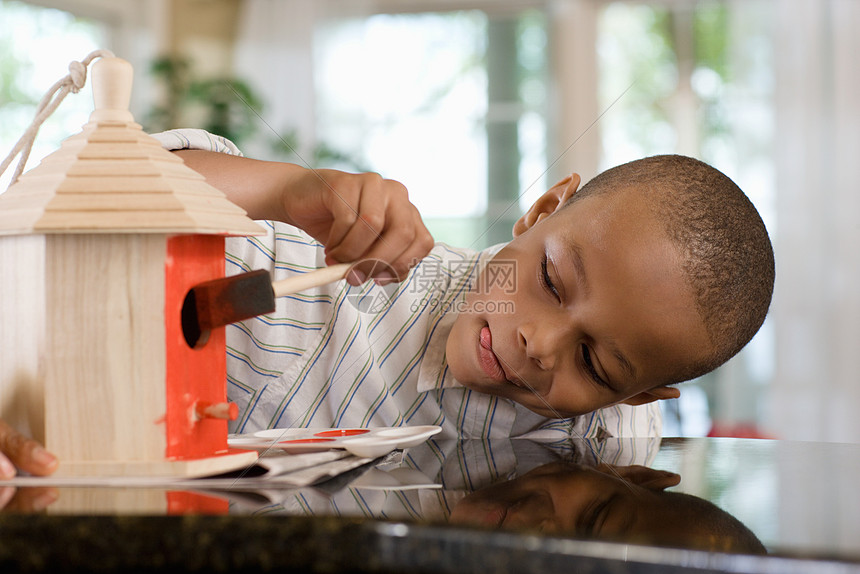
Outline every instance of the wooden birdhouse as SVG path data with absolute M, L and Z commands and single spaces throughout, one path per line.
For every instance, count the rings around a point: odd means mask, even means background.
M 59 475 L 151 475 L 192 476 L 232 470 L 253 462 L 257 453 L 227 450 L 227 418 L 235 415 L 235 406 L 226 403 L 225 342 L 223 328 L 190 336 L 182 323 L 182 309 L 192 285 L 225 275 L 224 236 L 257 234 L 262 230 L 220 192 L 141 130 L 128 110 L 132 73 L 131 65 L 119 58 L 102 58 L 92 68 L 95 109 L 81 133 L 71 137 L 0 197 L 0 317 L 0 417 L 31 433 L 60 458 Z

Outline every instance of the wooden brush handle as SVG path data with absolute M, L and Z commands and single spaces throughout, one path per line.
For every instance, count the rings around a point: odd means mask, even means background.
M 282 280 L 272 282 L 272 287 L 276 298 L 301 291 L 310 288 L 327 284 L 344 278 L 346 274 L 353 265 L 349 263 L 343 263 L 322 268 L 294 277 Z

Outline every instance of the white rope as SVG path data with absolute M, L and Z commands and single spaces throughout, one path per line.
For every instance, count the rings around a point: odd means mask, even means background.
M 41 125 L 57 108 L 69 92 L 76 93 L 85 85 L 88 65 L 95 59 L 101 57 L 114 57 L 113 53 L 108 50 L 96 50 L 91 53 L 82 61 L 72 61 L 69 65 L 69 74 L 55 83 L 42 98 L 38 105 L 33 121 L 0 165 L 0 176 L 4 173 L 16 155 L 20 152 L 21 156 L 11 180 L 9 187 L 15 184 L 23 171 L 30 154 L 36 136 Z

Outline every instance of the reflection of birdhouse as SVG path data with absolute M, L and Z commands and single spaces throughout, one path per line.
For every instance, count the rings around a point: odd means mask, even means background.
M 0 313 L 0 417 L 26 428 L 61 459 L 60 473 L 83 475 L 136 474 L 189 476 L 229 470 L 255 460 L 256 453 L 227 451 L 227 419 L 236 409 L 226 403 L 225 344 L 223 328 L 204 335 L 193 349 L 185 340 L 181 319 L 183 302 L 191 286 L 224 275 L 224 235 L 258 234 L 261 230 L 220 192 L 144 133 L 128 111 L 132 70 L 125 60 L 105 57 L 93 66 L 94 111 L 81 133 L 70 138 L 0 197 Z

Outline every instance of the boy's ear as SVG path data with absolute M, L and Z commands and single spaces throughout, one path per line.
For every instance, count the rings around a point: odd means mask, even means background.
M 680 397 L 680 390 L 675 387 L 662 386 L 650 390 L 639 393 L 621 401 L 621 403 L 636 406 L 646 404 L 658 400 L 674 399 Z
M 562 207 L 577 190 L 581 181 L 580 175 L 574 173 L 557 183 L 534 202 L 527 212 L 515 223 L 513 229 L 513 237 L 517 237 Z
M 639 465 L 623 466 L 616 466 L 605 464 L 601 464 L 596 469 L 611 476 L 617 476 L 631 483 L 650 490 L 661 491 L 669 487 L 675 486 L 680 483 L 681 478 L 678 474 L 667 471 L 655 469 Z

